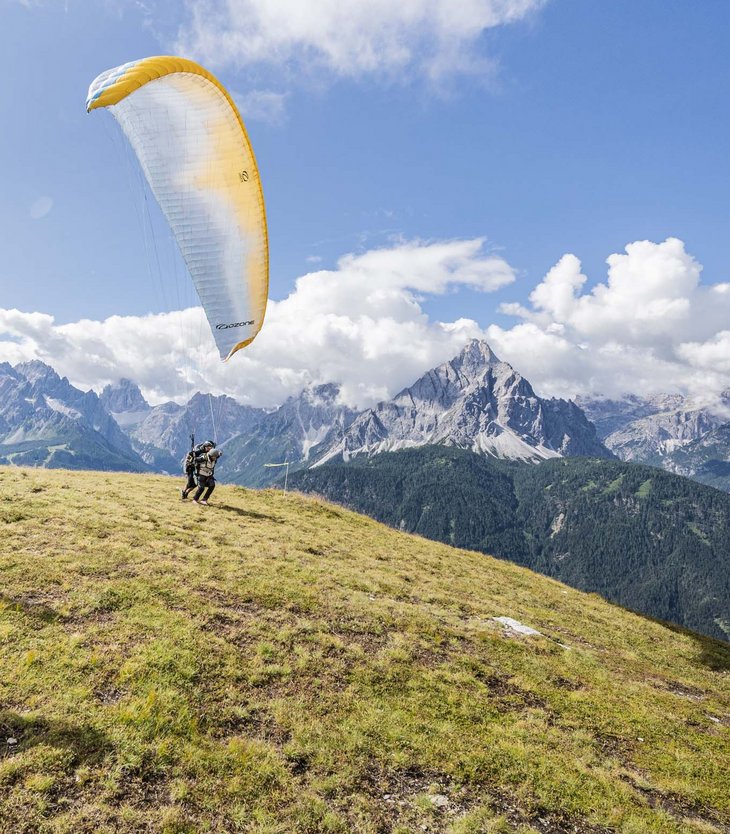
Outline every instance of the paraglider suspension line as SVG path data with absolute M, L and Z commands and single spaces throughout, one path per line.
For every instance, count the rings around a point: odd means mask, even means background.
M 209 391 L 209 406 L 212 426 L 213 432 L 213 439 L 217 445 L 218 439 L 217 434 L 217 430 L 214 415 L 212 403 L 212 396 Z

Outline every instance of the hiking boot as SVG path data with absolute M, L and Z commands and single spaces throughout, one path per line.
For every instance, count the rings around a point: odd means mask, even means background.
M 202 503 L 198 501 L 197 501 L 194 497 L 192 500 L 192 503 L 197 504 Z
M 181 489 L 180 492 L 181 500 L 186 500 L 187 496 L 187 495 L 184 489 Z
M 201 500 L 199 503 L 202 505 L 209 506 L 208 502 L 205 500 Z

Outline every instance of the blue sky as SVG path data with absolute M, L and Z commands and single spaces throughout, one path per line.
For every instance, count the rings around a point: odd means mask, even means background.
M 437 291 L 395 283 L 433 326 L 466 318 L 477 325 L 463 333 L 487 336 L 538 385 L 551 393 L 627 390 L 642 355 L 648 359 L 641 383 L 708 391 L 730 383 L 724 322 L 701 327 L 708 292 L 723 287 L 730 274 L 728 114 L 730 7 L 723 1 L 611 0 L 472 0 L 446 46 L 426 12 L 411 20 L 395 19 L 386 4 L 372 3 L 373 30 L 343 31 L 340 52 L 331 47 L 327 3 L 308 2 L 309 14 L 282 41 L 257 0 L 224 3 L 197 3 L 205 12 L 197 21 L 187 3 L 3 0 L 0 10 L 0 66 L 6 82 L 0 89 L 0 158 L 2 162 L 0 307 L 53 316 L 55 326 L 164 312 L 176 304 L 164 289 L 164 270 L 181 271 L 165 242 L 161 268 L 154 265 L 139 222 L 140 191 L 116 125 L 107 113 L 84 113 L 85 89 L 98 72 L 135 58 L 182 51 L 206 64 L 237 97 L 259 160 L 267 203 L 271 250 L 271 299 L 283 302 L 295 292 L 295 279 L 316 270 L 338 271 L 342 256 L 483 237 L 482 258 L 493 252 L 510 265 L 515 280 L 491 292 L 456 280 Z M 605 259 L 637 240 L 660 245 L 669 237 L 683 241 L 682 251 L 648 250 L 642 256 L 670 271 L 646 304 L 657 310 L 683 300 L 689 305 L 675 340 L 652 324 L 653 342 L 636 337 L 592 343 L 580 326 L 597 283 L 611 288 Z M 567 253 L 579 257 L 587 281 L 581 283 L 565 262 L 563 284 L 574 289 L 574 310 L 536 308 L 528 297 Z M 262 354 L 224 375 L 205 360 L 194 382 L 222 391 L 267 366 Z M 48 357 L 38 333 L 30 337 L 16 320 L 5 324 L 7 348 L 0 358 Z M 280 359 L 269 369 L 278 383 L 259 399 L 286 394 L 308 377 L 304 368 Z M 67 357 L 59 363 L 78 382 L 96 386 L 114 376 L 113 361 L 84 368 Z M 403 376 L 454 348 L 453 331 L 432 352 L 418 341 Z M 363 400 L 410 381 L 385 371 L 381 383 L 366 373 L 358 385 Z M 172 395 L 166 380 L 141 366 L 137 377 L 154 396 Z M 632 352 L 629 370 L 620 380 L 609 377 L 615 350 Z M 351 362 L 372 358 L 374 348 L 361 340 L 352 345 Z M 411 52 L 401 63 L 386 52 L 395 42 Z M 681 270 L 692 272 L 691 256 L 705 268 L 694 284 Z M 634 254 L 631 282 L 640 284 L 643 266 Z M 535 357 L 535 339 L 544 337 L 548 359 Z M 347 0 L 355 19 L 369 4 Z M 364 44 L 375 53 L 370 63 L 355 51 Z M 597 361 L 574 358 L 588 344 Z M 406 340 L 390 359 L 400 369 Z M 258 46 L 247 52 L 252 19 Z M 639 302 L 621 297 L 612 310 Z M 134 356 L 119 365 L 133 375 Z M 166 233 L 160 218 L 154 220 L 161 241 Z M 674 287 L 672 298 L 661 296 L 661 286 Z M 325 360 L 310 352 L 309 364 Z M 554 336 L 569 344 L 546 344 Z

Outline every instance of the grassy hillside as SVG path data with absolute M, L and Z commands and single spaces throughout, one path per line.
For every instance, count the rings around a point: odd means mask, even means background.
M 537 465 L 496 460 L 455 448 L 428 446 L 339 463 L 292 474 L 289 481 L 295 488 L 327 497 L 395 527 L 451 544 L 500 556 L 637 611 L 722 639 L 730 641 L 730 495 L 679 476 L 650 467 L 620 461 L 574 457 L 550 459 Z
M 4 833 L 251 832 L 255 834 L 417 832 L 555 834 L 730 832 L 730 653 L 723 643 L 657 624 L 516 566 L 391 530 L 362 516 L 296 494 L 221 487 L 209 509 L 180 502 L 174 480 L 156 476 L 1 469 L 0 484 L 0 830 Z M 491 618 L 510 616 L 542 632 L 542 636 L 514 636 Z

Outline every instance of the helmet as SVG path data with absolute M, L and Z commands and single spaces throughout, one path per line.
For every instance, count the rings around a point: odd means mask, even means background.
M 214 448 L 210 453 L 209 451 L 209 456 L 214 459 L 217 459 L 223 455 L 223 454 L 222 450 Z
M 215 448 L 217 444 L 213 441 L 211 440 L 207 440 L 209 441 L 205 441 L 204 445 L 208 446 L 212 448 Z

